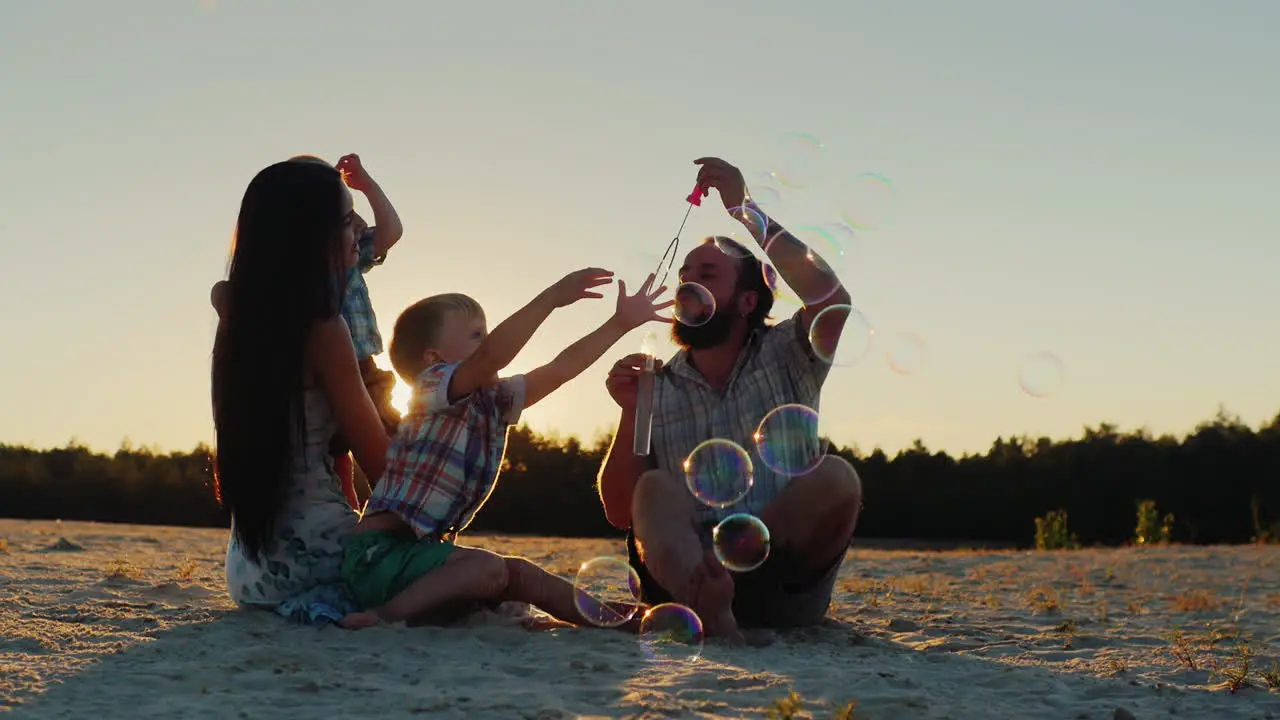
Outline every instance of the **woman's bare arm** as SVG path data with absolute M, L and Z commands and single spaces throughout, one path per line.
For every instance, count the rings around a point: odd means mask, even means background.
M 363 382 L 348 328 L 344 320 L 339 316 L 319 323 L 313 330 L 307 348 L 308 363 L 328 397 L 337 421 L 339 429 L 371 484 L 375 484 L 385 469 L 389 438 L 374 404 Z

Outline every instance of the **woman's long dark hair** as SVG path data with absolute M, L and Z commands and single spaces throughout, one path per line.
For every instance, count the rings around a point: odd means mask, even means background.
M 317 162 L 287 161 L 269 166 L 257 174 L 246 189 L 240 209 L 228 277 L 226 303 L 213 348 L 212 381 L 216 451 L 214 470 L 217 497 L 234 521 L 234 531 L 248 558 L 258 559 L 270 552 L 270 541 L 286 499 L 294 448 L 303 441 L 305 422 L 303 403 L 305 343 L 316 322 L 335 316 L 340 306 L 343 286 L 341 237 L 345 222 L 343 181 L 336 168 Z

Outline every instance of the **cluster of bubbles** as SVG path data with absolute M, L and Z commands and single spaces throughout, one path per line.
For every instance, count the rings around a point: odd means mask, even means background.
M 865 232 L 883 229 L 892 216 L 897 202 L 896 188 L 886 176 L 873 172 L 828 172 L 834 167 L 824 142 L 809 133 L 796 132 L 781 137 L 773 154 L 773 166 L 749 189 L 754 205 L 766 214 L 779 212 L 786 195 L 801 193 L 823 186 L 834 186 L 835 221 L 816 225 L 798 225 L 788 230 L 808 248 L 806 261 L 821 273 L 830 273 L 831 281 L 808 291 L 809 297 L 802 296 L 781 283 L 774 268 L 765 266 L 766 284 L 776 292 L 779 300 L 808 305 L 825 300 L 840 286 L 830 268 L 840 267 L 852 253 Z M 821 323 L 814 323 L 810 339 L 817 356 L 835 367 L 848 367 L 871 357 L 874 344 L 891 371 L 908 377 L 923 372 L 930 356 L 926 340 L 914 332 L 896 332 L 881 338 L 863 313 L 852 305 L 829 306 Z M 1062 359 L 1049 350 L 1041 350 L 1022 359 L 1016 370 L 1017 385 L 1028 397 L 1045 398 L 1055 395 L 1066 382 Z
M 842 287 L 836 273 L 861 232 L 883 227 L 893 203 L 896 190 L 887 178 L 877 173 L 857 173 L 844 178 L 839 187 L 838 221 L 820 225 L 802 225 L 768 237 L 769 217 L 783 202 L 782 192 L 768 183 L 750 188 L 751 204 L 729 210 L 743 226 L 729 235 L 711 238 L 722 252 L 737 258 L 747 257 L 758 237 L 772 262 L 782 263 L 788 277 L 793 269 L 810 279 L 802 294 L 788 287 L 770 262 L 761 263 L 764 283 L 782 300 L 810 306 L 829 300 Z M 675 602 L 644 608 L 639 576 L 625 557 L 601 556 L 581 564 L 574 583 L 577 609 L 591 625 L 616 628 L 636 621 L 642 651 L 648 659 L 692 661 L 702 655 L 704 626 L 695 610 Z M 787 404 L 770 411 L 760 422 L 751 439 L 760 462 L 771 471 L 788 478 L 807 474 L 821 463 L 827 449 L 819 434 L 819 413 L 801 404 Z M 732 440 L 714 437 L 697 445 L 682 463 L 686 486 L 699 502 L 716 509 L 730 508 L 745 499 L 755 482 L 755 469 L 750 452 Z M 850 303 L 826 305 L 812 320 L 808 339 L 816 358 L 834 367 L 850 367 L 870 356 L 876 332 L 865 315 Z M 763 521 L 750 513 L 734 513 L 723 518 L 710 533 L 714 554 L 729 572 L 746 573 L 761 567 L 771 555 L 771 533 Z M 811 135 L 799 133 L 784 137 L 780 161 L 768 177 L 783 188 L 795 191 L 813 186 L 825 146 Z M 1016 377 L 1023 392 L 1039 399 L 1057 393 L 1066 378 L 1061 360 L 1050 351 L 1040 351 L 1023 360 Z M 691 328 L 711 322 L 718 308 L 710 289 L 693 281 L 676 286 L 672 319 Z M 884 359 L 895 374 L 913 375 L 923 371 L 929 353 L 926 341 L 916 333 L 902 332 L 889 337 Z

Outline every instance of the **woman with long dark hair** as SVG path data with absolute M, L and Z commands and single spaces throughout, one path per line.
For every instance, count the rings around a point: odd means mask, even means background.
M 221 292 L 222 315 L 213 349 L 212 380 L 216 441 L 215 480 L 219 499 L 231 517 L 232 533 L 227 552 L 226 570 L 229 593 L 238 604 L 274 608 L 324 586 L 340 583 L 341 539 L 358 520 L 344 496 L 328 445 L 340 429 L 372 483 L 384 469 L 388 436 L 362 381 L 350 335 L 339 313 L 346 269 L 356 262 L 352 199 L 338 171 L 320 160 L 294 159 L 265 167 L 251 182 L 242 198 L 228 278 Z

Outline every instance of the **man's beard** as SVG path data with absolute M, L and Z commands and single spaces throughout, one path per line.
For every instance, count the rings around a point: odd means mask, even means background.
M 692 350 L 702 350 L 716 347 L 728 339 L 733 329 L 734 315 L 723 310 L 717 310 L 706 323 L 696 326 L 690 326 L 677 321 L 673 322 L 671 334 L 674 343 L 685 349 Z

